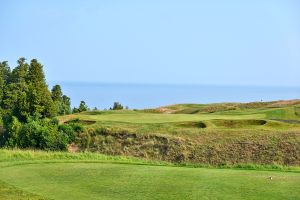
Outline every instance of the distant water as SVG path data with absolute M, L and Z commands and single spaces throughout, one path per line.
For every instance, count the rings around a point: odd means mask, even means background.
M 72 106 L 78 106 L 81 99 L 84 100 L 90 108 L 96 107 L 102 109 L 112 107 L 113 102 L 117 101 L 132 109 L 151 108 L 172 104 L 185 103 L 208 103 L 231 102 L 271 101 L 275 100 L 296 99 L 300 99 L 300 87 L 268 87 L 246 86 L 223 86 L 189 85 L 156 85 L 134 84 L 111 84 L 89 83 L 56 83 L 61 85 L 64 93 L 72 98 Z M 48 85 L 52 87 L 53 83 Z

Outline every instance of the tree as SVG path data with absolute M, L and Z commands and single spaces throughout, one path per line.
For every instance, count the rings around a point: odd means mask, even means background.
M 51 92 L 50 92 L 46 83 L 42 65 L 35 59 L 31 60 L 30 64 L 26 63 L 26 58 L 21 58 L 17 61 L 18 65 L 11 71 L 7 63 L 8 62 L 0 62 L 0 110 L 5 132 L 0 138 L 0 145 L 6 145 L 7 147 L 32 148 L 55 150 L 55 149 L 60 150 L 66 149 L 68 143 L 73 141 L 77 132 L 78 126 L 73 125 L 71 126 L 66 125 L 60 128 L 58 120 L 46 118 L 60 114 L 68 114 L 72 111 L 70 107 L 71 103 L 70 98 L 62 94 L 60 85 L 55 85 Z M 84 102 L 80 106 L 81 110 L 88 109 Z
M 72 109 L 72 113 L 79 113 L 79 112 L 78 108 L 75 107 Z
M 65 95 L 63 95 L 60 85 L 56 85 L 52 88 L 51 93 L 52 99 L 56 107 L 57 113 L 57 115 L 61 115 L 70 114 L 71 112 L 71 102 L 69 97 Z
M 19 136 L 22 124 L 21 124 L 17 118 L 13 116 L 11 119 L 10 123 L 7 123 L 6 125 L 6 129 L 7 135 L 6 133 L 5 137 L 8 137 L 6 141 L 6 146 L 11 147 L 13 148 L 18 146 L 19 142 Z
M 52 100 L 54 101 L 58 101 L 61 102 L 62 100 L 62 96 L 63 96 L 62 92 L 61 87 L 60 85 L 57 85 L 53 86 L 53 87 L 51 91 Z
M 29 66 L 28 63 L 24 62 L 26 61 L 26 59 L 22 57 L 17 61 L 18 65 L 18 66 L 13 69 L 11 74 L 10 81 L 11 82 L 18 83 L 23 82 L 27 81 L 25 80 L 28 74 L 28 70 Z
M 29 108 L 31 117 L 32 116 L 36 115 L 40 115 L 42 117 L 50 117 L 55 116 L 57 111 L 55 105 L 52 100 L 50 90 L 49 92 L 48 87 L 45 80 L 45 76 L 43 71 L 43 67 L 36 59 L 32 59 L 30 64 L 27 78 L 28 88 L 28 96 L 27 100 L 29 103 Z
M 81 101 L 78 109 L 79 112 L 87 111 L 88 110 L 88 106 L 86 105 L 85 101 Z
M 29 105 L 27 101 L 28 87 L 26 80 L 28 74 L 29 64 L 25 62 L 26 60 L 25 58 L 21 58 L 17 61 L 18 65 L 12 71 L 10 79 L 9 87 L 7 88 L 14 88 L 13 90 L 15 96 L 16 94 L 15 101 L 11 101 L 14 103 L 13 108 L 13 115 L 17 117 L 20 121 L 26 121 L 29 116 Z
M 118 102 L 114 102 L 113 107 L 112 109 L 115 110 L 122 110 L 123 108 L 123 106 Z
M 6 86 L 9 80 L 10 74 L 10 69 L 7 63 L 7 61 L 2 61 L 4 62 L 0 62 L 0 115 L 1 113 L 3 108 L 3 104 L 4 92 Z
M 71 100 L 68 96 L 64 95 L 62 97 L 62 108 L 60 113 L 59 114 L 63 115 L 70 114 L 71 112 Z

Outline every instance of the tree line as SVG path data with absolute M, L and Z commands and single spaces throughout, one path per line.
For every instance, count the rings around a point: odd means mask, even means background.
M 50 91 L 46 82 L 43 66 L 37 59 L 33 59 L 28 63 L 24 57 L 17 60 L 17 66 L 11 69 L 7 61 L 0 62 L 0 125 L 4 126 L 4 131 L 0 129 L 0 146 L 12 148 L 34 148 L 52 150 L 63 150 L 67 148 L 67 145 L 75 141 L 76 137 L 80 132 L 84 131 L 84 127 L 77 121 L 73 121 L 67 124 L 59 124 L 59 122 L 55 117 L 60 115 L 64 115 L 86 111 L 90 110 L 85 102 L 81 100 L 79 107 L 71 109 L 71 99 L 63 93 L 60 85 L 55 85 Z M 120 110 L 124 107 L 119 103 L 115 101 L 111 110 Z
M 6 61 L 0 63 L 0 100 L 1 116 L 8 117 L 15 116 L 22 122 L 26 122 L 30 116 L 35 116 L 39 118 L 50 118 L 58 115 L 69 114 L 71 113 L 71 107 L 70 97 L 63 95 L 60 85 L 55 85 L 50 92 L 45 79 L 45 77 L 42 64 L 35 59 L 32 59 L 30 63 L 27 63 L 25 58 L 21 58 L 17 61 L 18 65 L 15 68 L 11 69 Z
M 10 147 L 30 148 L 51 149 L 65 149 L 68 143 L 72 142 L 75 138 L 75 134 L 82 129 L 79 124 L 59 125 L 58 121 L 53 117 L 60 115 L 71 114 L 71 101 L 69 97 L 63 94 L 60 85 L 56 85 L 49 91 L 42 65 L 37 59 L 33 59 L 28 63 L 24 57 L 17 60 L 17 66 L 12 69 L 9 66 L 7 61 L 0 62 L 0 114 L 5 131 L 0 139 L 0 145 Z

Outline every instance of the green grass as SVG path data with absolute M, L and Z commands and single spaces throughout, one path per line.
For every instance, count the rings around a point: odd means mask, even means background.
M 91 114 L 89 112 L 80 114 L 72 115 L 70 116 L 81 118 L 87 120 L 106 121 L 117 122 L 140 123 L 165 123 L 170 122 L 191 121 L 207 120 L 216 119 L 248 119 L 259 118 L 263 118 L 266 116 L 263 114 L 254 114 L 239 116 L 241 115 L 234 115 L 230 116 L 219 114 L 176 114 L 154 113 L 145 113 L 133 111 L 108 111 L 104 112 L 100 112 L 96 115 L 95 113 Z
M 25 199 L 36 200 L 40 200 L 45 199 L 45 200 L 47 199 L 43 197 L 29 192 L 26 192 L 22 190 L 8 184 L 0 181 L 0 199 L 6 200 L 10 200 L 19 199 L 17 200 Z
M 238 132 L 242 133 L 251 131 L 255 132 L 280 131 L 286 132 L 287 130 L 294 131 L 299 131 L 300 129 L 300 116 L 297 115 L 297 107 L 288 105 L 289 106 L 271 107 L 263 107 L 263 105 L 270 106 L 270 103 L 258 103 L 248 104 L 229 103 L 225 104 L 210 104 L 206 105 L 202 104 L 183 104 L 166 107 L 167 109 L 176 110 L 174 114 L 166 113 L 159 113 L 158 110 L 142 110 L 134 111 L 132 110 L 87 112 L 60 117 L 61 121 L 66 121 L 78 118 L 83 121 L 87 122 L 86 126 L 93 128 L 97 128 L 101 127 L 121 130 L 125 130 L 129 132 L 141 134 L 145 133 L 158 134 L 167 134 L 185 137 L 186 136 L 198 136 L 204 133 L 219 132 L 225 133 L 228 132 Z M 189 109 L 195 109 L 208 108 L 212 107 L 217 111 L 213 113 L 201 111 L 191 114 L 183 114 Z M 231 107 L 234 105 L 238 106 L 236 110 L 221 109 L 217 110 L 216 108 L 229 106 Z M 263 120 L 267 123 L 261 124 L 251 122 Z M 290 123 L 286 120 L 292 120 L 299 123 Z M 204 124 L 204 126 L 195 126 L 195 124 Z M 235 126 L 229 126 L 230 122 Z
M 76 114 L 60 117 L 61 122 L 66 122 L 73 119 L 79 118 L 88 130 L 83 134 L 75 142 L 79 149 L 113 155 L 123 155 L 164 160 L 179 163 L 185 162 L 219 165 L 229 165 L 250 163 L 261 164 L 276 164 L 295 166 L 299 165 L 300 125 L 300 118 L 296 112 L 299 101 L 259 102 L 242 104 L 238 103 L 210 104 L 183 104 L 148 110 L 95 111 Z M 186 111 L 194 108 L 193 112 Z
M 0 150 L 0 165 L 1 169 L 0 174 L 0 199 L 99 199 L 103 200 L 118 199 L 214 199 L 297 199 L 300 195 L 299 184 L 300 186 L 300 172 L 298 168 L 295 172 L 274 171 L 268 171 L 236 169 L 217 169 L 182 167 L 178 167 L 171 164 L 159 162 L 141 160 L 133 158 L 115 157 L 89 153 L 74 154 L 55 152 L 14 151 L 4 150 Z M 268 179 L 269 175 L 273 177 L 273 181 Z
M 299 101 L 290 102 L 257 102 L 245 104 L 236 103 L 214 104 L 184 104 L 149 110 L 95 111 L 59 117 L 61 123 L 78 118 L 82 121 L 87 130 L 79 138 L 90 142 L 87 146 L 80 149 L 118 155 L 136 156 L 141 158 L 118 156 L 111 156 L 87 152 L 72 154 L 64 152 L 52 152 L 9 150 L 0 150 L 0 199 L 105 199 L 254 199 L 300 199 L 299 137 L 300 131 Z M 101 133 L 100 128 L 105 128 L 106 132 Z M 274 180 L 268 180 L 271 175 Z
M 296 119 L 300 120 L 300 118 L 297 114 L 299 109 L 300 100 L 289 104 L 289 102 L 279 106 L 278 103 L 270 102 L 256 102 L 241 104 L 243 103 L 231 103 L 209 104 L 181 104 L 163 107 L 158 109 L 133 110 L 105 111 L 97 111 L 87 112 L 69 116 L 70 117 L 79 117 L 87 120 L 106 121 L 120 122 L 139 123 L 164 123 L 168 122 L 191 121 L 200 120 L 223 119 L 292 119 Z M 233 107 L 236 109 L 231 109 Z

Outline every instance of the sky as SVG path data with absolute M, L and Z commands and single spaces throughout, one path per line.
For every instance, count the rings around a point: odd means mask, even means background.
M 26 57 L 29 61 L 36 57 L 44 66 L 47 80 L 51 82 L 84 82 L 162 84 L 233 85 L 282 86 L 300 86 L 300 0 L 247 0 L 243 1 L 235 0 L 213 0 L 207 1 L 193 0 L 149 0 L 141 1 L 125 0 L 87 0 L 83 1 L 69 0 L 62 1 L 58 0 L 45 1 L 35 0 L 0 0 L 0 60 L 8 60 L 11 67 L 16 66 L 16 60 L 20 57 Z

